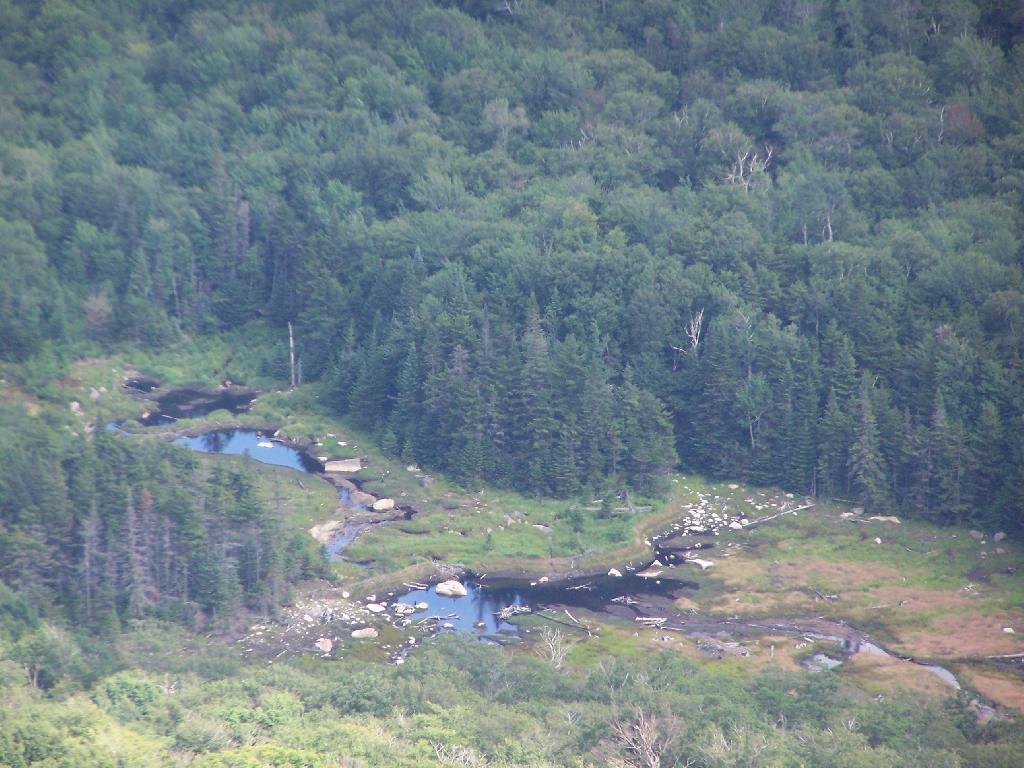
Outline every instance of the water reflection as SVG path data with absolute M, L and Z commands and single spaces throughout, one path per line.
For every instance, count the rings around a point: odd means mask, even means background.
M 243 429 L 213 430 L 193 437 L 183 437 L 175 439 L 173 443 L 188 447 L 199 452 L 233 455 L 247 455 L 256 461 L 267 464 L 289 467 L 305 473 L 321 473 L 324 467 L 317 460 L 303 452 L 274 439 L 271 434 L 257 430 Z

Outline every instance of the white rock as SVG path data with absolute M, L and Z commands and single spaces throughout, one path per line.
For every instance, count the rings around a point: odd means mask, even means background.
M 385 612 L 386 608 L 383 605 L 375 603 L 371 603 L 365 606 L 367 610 L 373 613 L 377 614 Z
M 366 627 L 368 628 L 363 628 L 352 631 L 351 637 L 355 639 L 363 639 L 376 638 L 379 634 L 377 629 L 372 627 Z
M 685 562 L 696 565 L 702 569 L 700 570 L 705 570 L 710 567 L 714 565 L 713 561 L 706 560 L 698 558 L 689 558 Z
M 325 654 L 329 654 L 333 648 L 333 642 L 330 638 L 322 637 L 316 641 L 315 646 L 318 650 Z
M 881 538 L 877 537 L 873 541 L 877 544 L 881 544 L 882 542 Z
M 393 499 L 389 498 L 383 498 L 376 501 L 372 504 L 372 509 L 377 512 L 388 511 L 394 509 L 395 503 Z
M 342 591 L 340 596 L 344 599 L 346 599 L 350 598 L 350 592 L 348 591 Z
M 418 611 L 424 611 L 429 609 L 429 603 L 425 602 L 417 602 L 414 607 Z
M 441 596 L 454 597 L 459 597 L 468 595 L 468 590 L 462 583 L 456 580 L 448 580 L 438 584 L 435 589 L 435 593 Z
M 1007 634 L 1015 634 L 1015 630 L 1011 627 L 1004 627 L 1002 631 Z
M 362 467 L 361 459 L 355 458 L 353 459 L 346 459 L 330 461 L 326 462 L 324 468 L 325 472 L 358 472 Z
M 729 528 L 735 530 L 739 530 L 743 528 L 743 525 L 738 521 L 733 520 L 729 524 Z
M 622 577 L 622 572 L 615 568 L 611 568 L 608 573 L 609 576 L 618 577 Z
M 274 448 L 275 444 L 271 442 L 267 441 L 261 441 L 257 443 L 257 447 L 264 448 Z

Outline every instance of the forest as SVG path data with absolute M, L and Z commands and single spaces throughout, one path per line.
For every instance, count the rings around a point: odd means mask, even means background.
M 942 530 L 1023 531 L 1024 516 L 1024 7 L 1008 0 L 0 0 L 0 700 L 0 766 L 518 766 L 992 766 L 1020 766 L 1019 720 L 983 728 L 968 713 L 966 692 L 942 702 L 879 693 L 873 702 L 824 675 L 710 670 L 619 638 L 603 662 L 580 651 L 568 669 L 463 639 L 446 637 L 399 668 L 357 658 L 248 666 L 215 638 L 257 617 L 276 618 L 302 584 L 339 575 L 251 462 L 213 463 L 159 440 L 127 439 L 88 397 L 67 407 L 76 371 L 110 355 L 174 355 L 220 343 L 251 385 L 289 391 L 316 418 L 349 425 L 390 463 L 436 474 L 449 496 L 489 491 L 564 505 L 572 542 L 587 541 L 590 509 L 608 531 L 628 528 L 612 509 L 669 503 L 681 472 L 838 503 Z
M 337 408 L 374 432 L 384 447 L 459 478 L 563 497 L 611 483 L 656 494 L 675 465 L 948 521 L 1019 522 L 1024 482 L 1021 255 L 1023 16 L 1013 2 L 788 2 L 494 2 L 24 3 L 6 1 L 0 11 L 3 118 L 0 133 L 4 284 L 0 298 L 0 354 L 37 378 L 84 345 L 131 341 L 154 346 L 259 320 L 280 327 L 282 343 L 266 352 L 266 368 L 288 377 L 284 324 L 295 323 L 301 378 L 327 382 Z

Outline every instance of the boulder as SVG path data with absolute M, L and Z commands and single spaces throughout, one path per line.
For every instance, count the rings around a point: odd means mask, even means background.
M 713 561 L 706 560 L 698 558 L 688 558 L 685 562 L 696 565 L 702 569 L 700 570 L 706 570 L 714 565 Z
M 995 533 L 993 537 L 993 541 L 997 543 L 1003 541 L 1007 536 L 1005 532 L 1001 531 Z
M 622 572 L 615 568 L 611 568 L 608 572 L 609 577 L 610 576 L 617 577 L 622 577 Z
M 322 637 L 316 641 L 315 646 L 321 653 L 328 654 L 333 650 L 333 642 L 330 638 Z
M 426 488 L 431 486 L 434 482 L 434 478 L 429 475 L 423 475 L 418 478 L 419 486 Z
M 420 601 L 416 603 L 414 607 L 417 612 L 429 610 L 429 603 Z
M 343 521 L 333 520 L 329 520 L 312 527 L 309 532 L 314 539 L 319 542 L 326 545 L 330 543 L 338 532 L 344 525 Z
M 697 641 L 697 646 L 700 651 L 711 658 L 718 659 L 729 657 L 746 657 L 750 655 L 750 650 L 738 643 L 734 642 L 724 642 L 716 640 L 712 638 L 702 638 Z
M 468 589 L 460 582 L 456 580 L 447 580 L 438 584 L 435 591 L 438 596 L 454 597 L 468 596 Z
M 352 631 L 351 637 L 355 639 L 369 639 L 378 637 L 378 629 L 371 627 L 363 628 Z
M 397 602 L 392 607 L 393 612 L 397 615 L 402 616 L 408 615 L 413 613 L 417 610 L 414 605 L 405 603 Z
M 372 510 L 376 512 L 381 512 L 393 510 L 395 506 L 395 501 L 390 498 L 382 498 L 372 503 Z
M 970 537 L 978 541 L 985 539 L 985 534 L 981 531 L 974 529 L 969 531 Z
M 362 468 L 362 461 L 358 458 L 346 459 L 327 461 L 324 466 L 324 472 L 359 472 Z
M 385 606 L 375 603 L 370 603 L 365 606 L 367 610 L 373 613 L 377 614 L 382 613 L 386 610 Z

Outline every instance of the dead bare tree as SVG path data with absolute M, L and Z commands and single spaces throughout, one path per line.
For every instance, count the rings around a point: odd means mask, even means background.
M 289 320 L 288 325 L 289 341 L 290 363 L 291 378 L 290 376 L 290 388 L 293 389 L 297 386 L 295 346 L 292 324 Z
M 675 360 L 673 366 L 673 370 L 675 370 L 680 356 L 687 355 L 691 355 L 696 356 L 701 338 L 703 323 L 704 309 L 702 306 L 687 322 L 685 331 L 689 341 L 689 348 L 680 347 L 670 343 L 668 345 L 676 354 Z
M 487 764 L 486 758 L 471 748 L 460 746 L 451 746 L 436 742 L 432 744 L 438 762 L 445 765 L 464 766 L 471 768 L 485 768 Z
M 723 181 L 730 184 L 738 184 L 746 191 L 750 190 L 759 180 L 765 178 L 765 174 L 774 154 L 774 149 L 769 145 L 765 145 L 763 154 L 749 149 L 736 151 L 732 165 L 728 173 L 723 177 Z
M 696 354 L 700 341 L 702 330 L 704 311 L 702 306 L 691 318 L 688 322 L 686 332 L 690 342 L 691 353 Z
M 661 768 L 662 758 L 678 734 L 678 722 L 671 718 L 663 718 L 637 707 L 629 720 L 616 719 L 612 724 L 613 739 L 620 749 L 625 763 L 632 768 Z M 689 759 L 685 765 L 691 765 Z
M 561 670 L 568 655 L 574 643 L 559 629 L 546 626 L 540 629 L 540 644 L 536 650 L 538 654 L 547 661 L 557 670 Z

